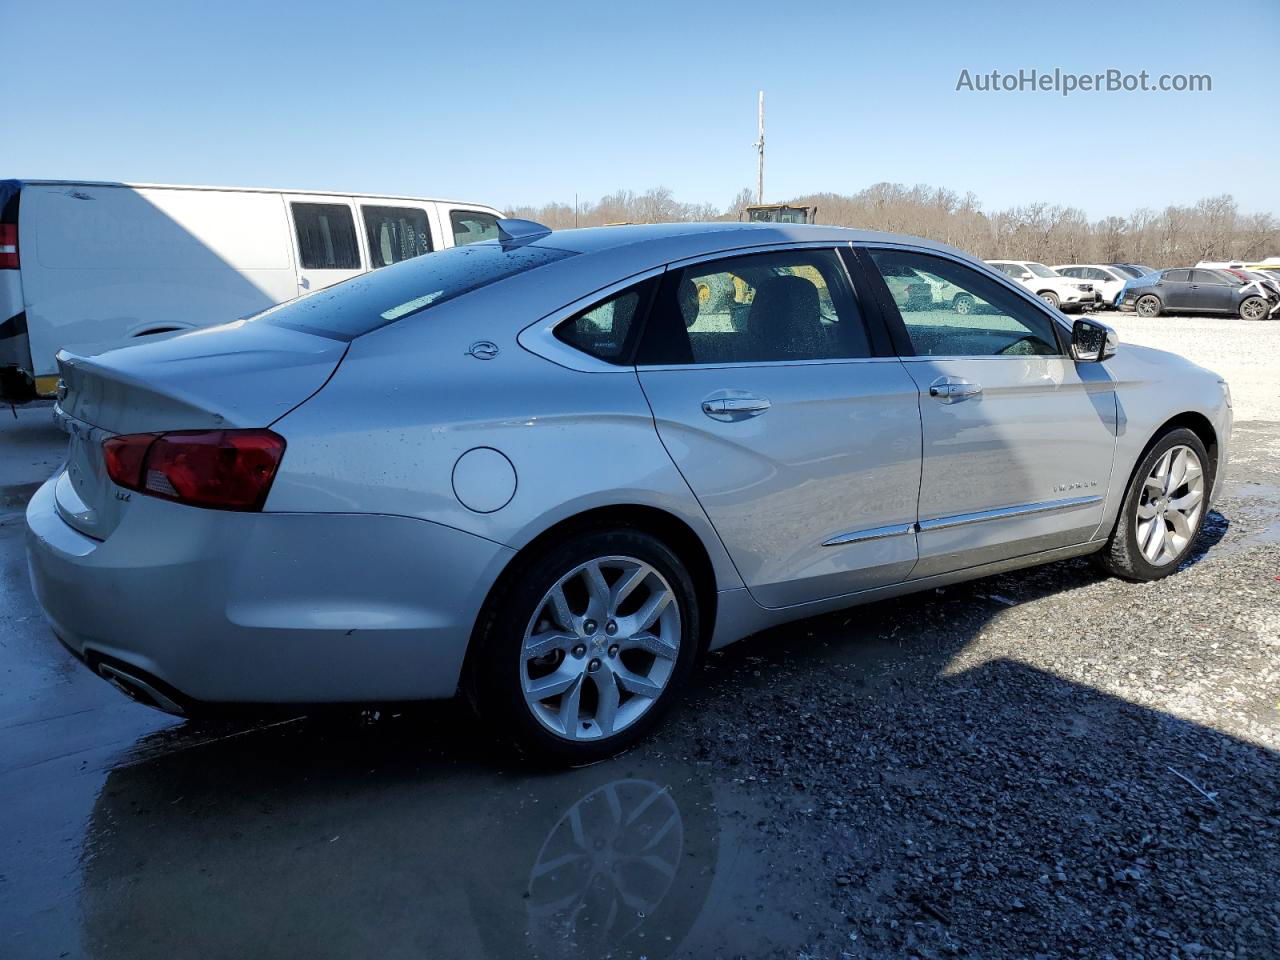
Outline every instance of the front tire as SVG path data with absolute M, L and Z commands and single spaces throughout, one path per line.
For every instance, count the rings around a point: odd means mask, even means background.
M 1190 551 L 1202 527 L 1212 486 L 1212 466 L 1203 443 L 1192 430 L 1178 427 L 1163 435 L 1150 448 L 1134 472 L 1112 535 L 1099 559 L 1107 572 L 1125 579 L 1141 582 L 1157 580 L 1174 573 Z
M 1239 315 L 1241 319 L 1251 321 L 1265 320 L 1269 312 L 1269 305 L 1266 300 L 1261 297 L 1252 296 L 1247 298 L 1240 304 Z
M 956 313 L 962 315 L 968 315 L 974 312 L 976 302 L 974 297 L 966 293 L 957 294 L 953 301 L 953 308 Z
M 697 654 L 700 625 L 697 599 L 690 575 L 676 554 L 659 539 L 635 529 L 623 527 L 584 532 L 517 562 L 481 618 L 468 677 L 477 711 L 499 736 L 527 755 L 567 765 L 591 763 L 625 750 L 643 738 L 662 717 L 691 670 Z
M 1051 291 L 1044 291 L 1038 294 L 1039 298 L 1050 306 L 1056 309 L 1060 307 L 1060 299 L 1056 294 Z
M 1140 317 L 1149 318 L 1153 318 L 1159 316 L 1162 309 L 1162 305 L 1158 297 L 1151 295 L 1144 295 L 1138 299 L 1135 306 L 1136 312 Z

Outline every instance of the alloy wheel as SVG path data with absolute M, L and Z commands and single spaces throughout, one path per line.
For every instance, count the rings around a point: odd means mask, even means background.
M 1158 459 L 1144 482 L 1137 506 L 1136 536 L 1138 545 L 1145 559 L 1154 566 L 1165 566 L 1180 556 L 1196 532 L 1204 506 L 1204 471 L 1199 456 L 1189 446 L 1179 445 L 1171 448 Z
M 1250 298 L 1243 303 L 1241 307 L 1241 315 L 1243 319 L 1250 320 L 1260 320 L 1266 315 L 1267 309 L 1267 304 L 1261 298 Z
M 679 605 L 668 581 L 654 566 L 630 556 L 604 556 L 581 564 L 562 576 L 544 595 L 527 626 L 523 640 L 520 665 L 522 688 L 527 706 L 539 723 L 558 736 L 573 740 L 596 740 L 612 736 L 634 723 L 652 707 L 666 687 L 676 665 L 682 639 Z
M 1136 308 L 1137 315 L 1147 318 L 1151 318 L 1157 316 L 1159 312 L 1159 302 L 1155 297 L 1149 296 L 1144 296 L 1137 301 Z

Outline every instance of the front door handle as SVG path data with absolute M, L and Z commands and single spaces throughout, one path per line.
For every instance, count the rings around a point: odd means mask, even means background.
M 771 406 L 771 401 L 764 397 L 748 396 L 736 396 L 706 399 L 701 404 L 703 412 L 712 419 L 729 422 L 750 418 L 767 412 Z
M 982 394 L 982 388 L 980 384 L 957 378 L 949 377 L 940 377 L 929 386 L 929 395 L 946 404 L 956 403 Z

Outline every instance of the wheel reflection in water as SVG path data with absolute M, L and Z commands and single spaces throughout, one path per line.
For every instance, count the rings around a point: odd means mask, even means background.
M 666 787 L 641 779 L 619 779 L 601 786 L 574 803 L 548 834 L 530 874 L 527 900 L 530 945 L 546 956 L 598 956 L 635 930 L 655 912 L 670 889 L 681 862 L 684 846 L 684 831 L 679 809 Z

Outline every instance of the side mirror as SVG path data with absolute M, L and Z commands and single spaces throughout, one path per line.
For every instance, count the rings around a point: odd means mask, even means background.
M 1073 359 L 1078 362 L 1100 362 L 1115 356 L 1118 344 L 1118 338 L 1114 330 L 1106 325 L 1090 319 L 1080 318 L 1073 323 L 1071 348 Z

